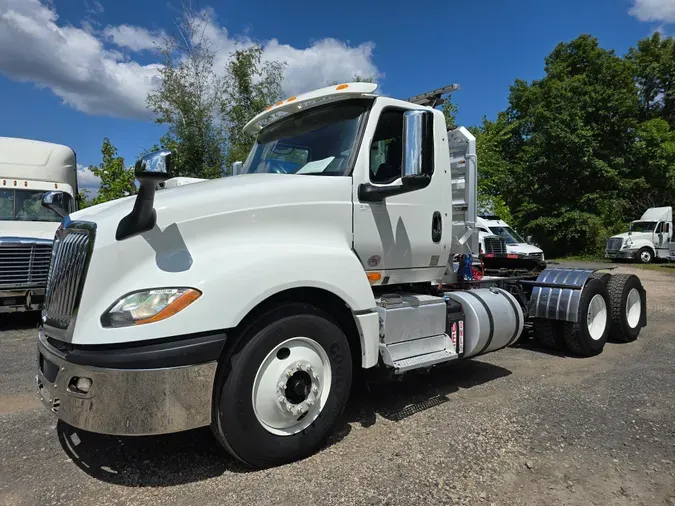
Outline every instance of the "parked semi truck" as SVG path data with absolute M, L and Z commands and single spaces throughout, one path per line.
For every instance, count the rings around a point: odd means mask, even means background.
M 54 234 L 64 215 L 76 211 L 77 179 L 76 155 L 71 148 L 57 144 L 28 139 L 0 137 L 0 313 L 38 310 L 42 308 Z M 41 205 L 42 196 L 51 191 L 59 191 L 60 202 L 54 202 L 54 209 L 49 209 Z
M 256 139 L 239 175 L 155 191 L 158 183 L 171 175 L 171 152 L 162 151 L 144 156 L 134 167 L 140 186 L 138 195 L 75 212 L 64 219 L 56 234 L 38 343 L 37 388 L 45 405 L 60 419 L 77 428 L 105 434 L 143 436 L 210 426 L 220 444 L 239 460 L 257 469 L 300 460 L 317 450 L 334 427 L 345 406 L 356 370 L 382 369 L 396 375 L 473 358 L 510 346 L 521 338 L 525 328 L 533 326 L 542 343 L 588 357 L 600 353 L 608 340 L 633 341 L 646 324 L 646 295 L 639 278 L 583 269 L 544 269 L 538 275 L 476 279 L 470 268 L 479 251 L 476 224 L 476 139 L 463 127 L 448 131 L 443 114 L 431 105 L 375 95 L 375 83 L 344 83 L 283 100 L 255 116 L 244 129 Z
M 644 263 L 650 263 L 656 258 L 666 260 L 669 256 L 669 245 L 674 236 L 673 229 L 672 206 L 647 209 L 640 219 L 631 222 L 629 231 L 609 238 L 607 242 L 605 257 L 614 260 L 634 260 Z

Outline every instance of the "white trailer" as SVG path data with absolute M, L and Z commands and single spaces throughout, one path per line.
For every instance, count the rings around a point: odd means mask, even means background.
M 54 234 L 65 214 L 76 211 L 77 179 L 76 155 L 71 148 L 57 144 L 28 139 L 0 137 L 0 313 L 37 310 L 42 308 Z M 42 197 L 49 192 L 60 192 L 60 201 L 49 209 L 41 205 Z
M 287 99 L 255 116 L 244 129 L 257 139 L 239 175 L 157 191 L 156 185 L 171 173 L 171 154 L 165 151 L 147 155 L 135 165 L 140 185 L 138 196 L 70 214 L 57 233 L 38 345 L 37 388 L 46 407 L 71 426 L 98 433 L 143 436 L 210 426 L 222 446 L 247 465 L 258 468 L 287 463 L 313 454 L 333 429 L 347 401 L 356 369 L 383 369 L 395 375 L 479 356 L 511 345 L 520 339 L 526 327 L 534 326 L 542 343 L 584 356 L 600 354 L 607 340 L 634 341 L 646 323 L 646 294 L 637 276 L 614 276 L 583 269 L 547 269 L 530 277 L 474 279 L 469 268 L 478 249 L 476 222 L 477 163 L 474 137 L 463 127 L 448 132 L 443 114 L 431 106 L 375 95 L 376 84 L 347 82 Z M 384 159 L 371 158 L 371 153 L 384 153 Z
M 614 260 L 634 260 L 644 263 L 651 263 L 655 258 L 666 259 L 670 257 L 669 246 L 674 236 L 673 229 L 672 207 L 651 208 L 645 211 L 641 218 L 630 223 L 630 231 L 613 236 L 607 240 L 605 257 Z

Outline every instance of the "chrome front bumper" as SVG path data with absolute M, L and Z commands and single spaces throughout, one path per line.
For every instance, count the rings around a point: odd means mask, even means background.
M 74 364 L 65 360 L 64 355 L 50 344 L 41 330 L 38 342 L 38 359 L 37 388 L 43 404 L 60 419 L 72 426 L 92 432 L 113 435 L 147 435 L 177 432 L 209 425 L 211 421 L 212 393 L 217 366 L 216 361 L 184 366 L 147 369 L 129 369 L 103 368 Z M 92 379 L 91 387 L 87 393 L 75 392 L 70 385 L 73 376 Z
M 623 250 L 617 250 L 619 251 L 611 250 L 606 250 L 605 258 L 631 259 L 635 259 L 639 250 L 635 249 L 627 249 Z
M 39 311 L 43 308 L 45 291 L 44 287 L 36 288 L 0 288 L 0 313 L 8 313 L 32 311 Z

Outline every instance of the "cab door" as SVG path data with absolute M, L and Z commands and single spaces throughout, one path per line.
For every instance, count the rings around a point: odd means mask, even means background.
M 450 188 L 449 161 L 445 167 L 441 161 L 444 152 L 447 158 L 447 146 L 437 145 L 438 129 L 444 130 L 434 116 L 433 131 L 427 133 L 433 137 L 433 154 L 431 166 L 431 180 L 426 187 L 387 197 L 378 202 L 366 201 L 359 197 L 359 186 L 392 187 L 401 187 L 401 169 L 404 145 L 403 132 L 405 111 L 410 109 L 391 99 L 379 98 L 371 111 L 359 155 L 359 160 L 353 174 L 354 184 L 354 249 L 367 271 L 382 271 L 384 284 L 416 282 L 431 279 L 439 272 L 441 278 L 447 264 L 452 230 Z M 443 184 L 443 176 L 449 181 L 447 185 Z M 447 141 L 448 135 L 440 135 Z

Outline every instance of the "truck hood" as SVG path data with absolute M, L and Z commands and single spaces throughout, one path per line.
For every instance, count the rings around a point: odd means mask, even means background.
M 631 233 L 627 232 L 623 232 L 625 233 L 618 234 L 611 237 L 611 239 L 620 238 L 624 243 L 629 237 L 633 242 L 639 239 L 643 239 L 652 240 L 652 232 L 635 232 Z
M 535 246 L 525 243 L 520 243 L 516 244 L 507 244 L 507 251 L 509 252 L 529 255 L 535 253 L 542 253 L 541 249 Z
M 42 222 L 20 221 L 0 221 L 0 238 L 9 237 L 18 237 L 24 239 L 42 239 L 53 240 L 56 231 L 59 225 L 59 222 Z
M 246 174 L 204 181 L 161 190 L 155 193 L 154 205 L 157 215 L 157 225 L 161 228 L 174 224 L 186 223 L 198 219 L 233 213 L 244 215 L 255 224 L 255 209 L 303 205 L 340 201 L 351 201 L 351 178 L 337 177 L 304 176 L 277 174 Z M 132 210 L 136 195 L 86 208 L 71 214 L 70 219 L 97 222 L 99 231 L 110 230 L 113 236 L 120 220 Z

